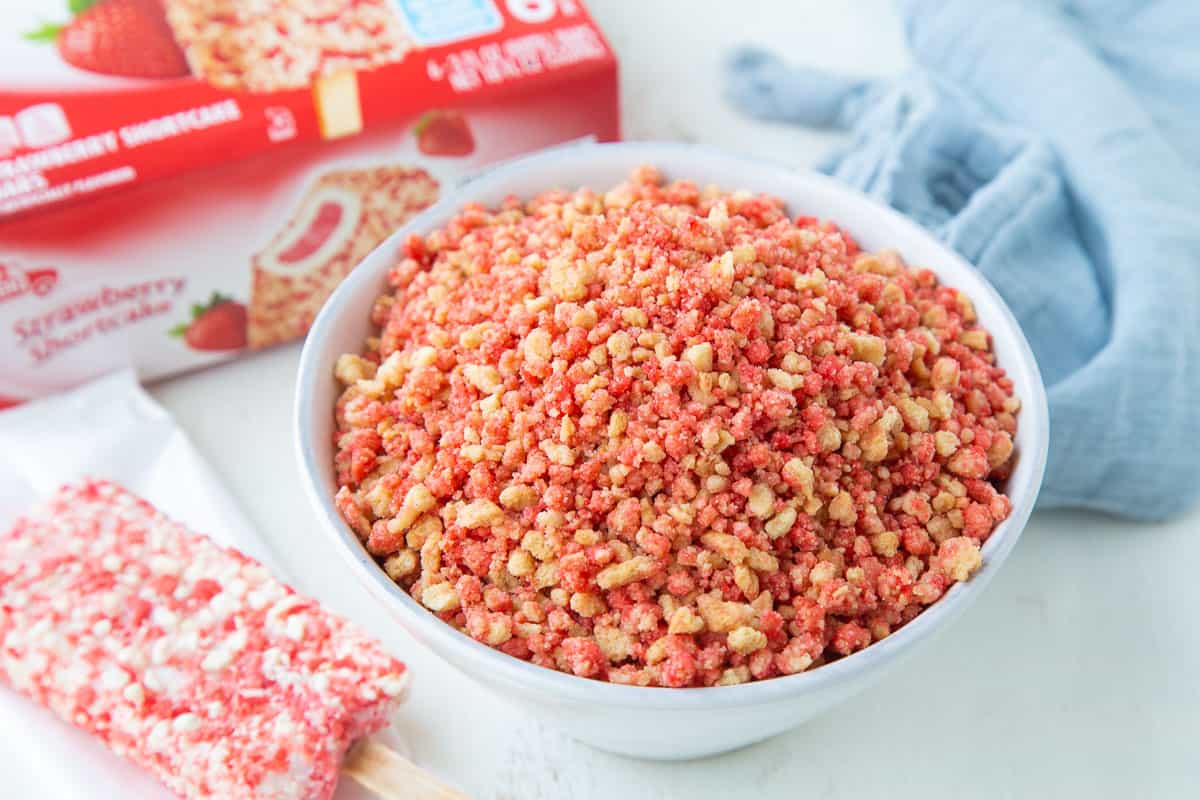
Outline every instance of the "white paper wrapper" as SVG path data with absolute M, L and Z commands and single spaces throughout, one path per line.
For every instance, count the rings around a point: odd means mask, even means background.
M 0 413 L 0 527 L 7 528 L 17 516 L 64 484 L 86 475 L 116 480 L 174 518 L 224 544 L 233 545 L 276 569 L 267 548 L 169 415 L 142 390 L 131 372 L 106 377 L 74 391 Z M 0 798 L 167 800 L 172 796 L 159 783 L 108 751 L 103 745 L 7 688 L 0 686 Z

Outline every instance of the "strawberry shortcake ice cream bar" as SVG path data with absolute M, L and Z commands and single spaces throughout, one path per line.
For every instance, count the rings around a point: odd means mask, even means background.
M 216 86 L 232 90 L 268 92 L 309 87 L 323 76 L 367 70 L 402 60 L 414 44 L 389 0 L 164 0 L 169 23 L 194 72 Z
M 248 342 L 251 347 L 262 348 L 302 336 L 329 295 L 356 264 L 406 220 L 438 199 L 438 183 L 426 171 L 402 166 L 386 166 L 373 168 L 337 170 L 318 177 L 302 200 L 296 213 L 265 249 L 253 257 L 253 281 L 249 314 Z
M 386 726 L 407 689 L 407 669 L 360 631 L 275 579 L 259 563 L 187 530 L 123 488 L 105 481 L 88 481 L 61 489 L 51 500 L 0 535 L 0 681 L 102 740 L 111 750 L 146 769 L 181 798 L 324 800 L 332 795 L 344 757 L 353 742 Z

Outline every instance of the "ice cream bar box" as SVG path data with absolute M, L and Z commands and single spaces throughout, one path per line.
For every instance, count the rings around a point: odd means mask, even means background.
M 617 66 L 613 53 L 580 0 L 5 0 L 0 9 L 0 407 L 57 391 L 118 368 L 133 365 L 145 380 L 189 370 L 303 336 L 323 302 L 347 273 L 397 227 L 487 165 L 532 150 L 578 139 L 615 140 L 618 136 Z

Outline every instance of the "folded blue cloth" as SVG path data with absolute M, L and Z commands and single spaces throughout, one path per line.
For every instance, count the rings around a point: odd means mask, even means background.
M 850 129 L 850 142 L 821 168 L 886 202 L 923 224 L 983 271 L 1013 309 L 1034 349 L 1049 390 L 1052 446 L 1040 505 L 1086 507 L 1143 519 L 1163 519 L 1190 507 L 1200 488 L 1200 99 L 1200 51 L 1195 37 L 1196 0 L 1158 2 L 905 0 L 898 3 L 917 69 L 887 86 L 794 66 L 758 50 L 741 50 L 731 59 L 729 96 L 738 107 L 757 117 Z

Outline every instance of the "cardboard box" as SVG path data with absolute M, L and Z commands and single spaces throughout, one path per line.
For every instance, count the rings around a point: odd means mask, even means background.
M 579 0 L 64 0 L 63 25 L 47 24 L 43 0 L 17 0 L 0 14 L 0 220 L 0 406 L 60 390 L 129 364 L 147 379 L 184 371 L 302 336 L 325 298 L 356 263 L 403 222 L 483 166 L 527 151 L 583 137 L 618 138 L 616 60 Z

